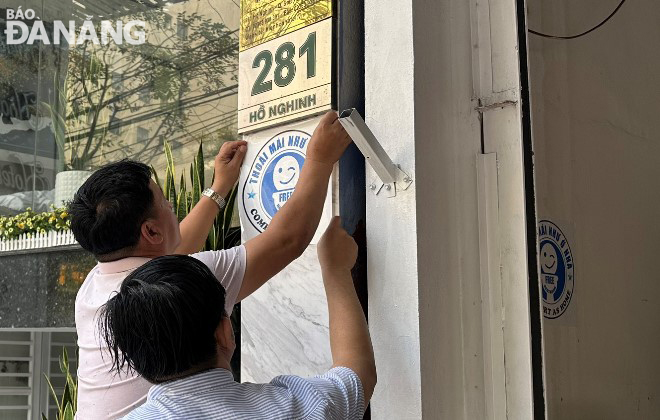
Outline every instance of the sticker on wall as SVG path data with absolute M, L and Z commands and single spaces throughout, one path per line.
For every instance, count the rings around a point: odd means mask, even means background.
M 538 226 L 540 279 L 542 292 L 544 317 L 550 319 L 558 318 L 566 311 L 572 299 L 574 290 L 574 261 L 568 238 L 564 235 L 560 228 L 550 221 L 542 219 Z
M 290 199 L 300 178 L 311 136 L 321 118 L 315 118 L 310 121 L 269 130 L 244 137 L 248 142 L 248 149 L 241 172 L 239 196 L 239 210 L 244 240 L 248 240 L 265 231 L 275 215 Z M 332 209 L 331 188 L 329 187 L 324 209 L 321 226 L 325 227 L 331 216 Z M 314 242 L 318 239 L 316 234 Z

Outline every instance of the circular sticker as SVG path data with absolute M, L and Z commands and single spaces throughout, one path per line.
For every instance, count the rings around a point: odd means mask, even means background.
M 274 216 L 284 205 L 292 195 L 299 178 L 305 159 L 306 151 L 311 135 L 305 132 L 297 130 L 290 130 L 278 134 L 267 141 L 259 151 L 251 165 L 249 175 L 244 183 L 241 202 L 252 226 L 260 232 L 264 231 Z
M 552 222 L 543 219 L 538 226 L 540 279 L 542 292 L 544 317 L 551 319 L 559 318 L 567 309 L 572 299 L 574 288 L 574 263 L 571 249 L 568 240 L 561 230 Z

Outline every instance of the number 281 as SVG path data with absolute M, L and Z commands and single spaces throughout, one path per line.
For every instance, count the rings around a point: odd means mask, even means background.
M 296 66 L 294 59 L 296 52 L 296 48 L 294 44 L 290 42 L 286 42 L 279 47 L 275 53 L 275 63 L 276 65 L 273 78 L 276 85 L 280 87 L 288 86 L 294 80 L 296 73 Z M 257 69 L 263 67 L 253 86 L 251 95 L 254 96 L 273 90 L 273 80 L 266 81 L 273 65 L 273 53 L 267 49 L 257 54 L 252 65 L 253 69 Z M 315 77 L 316 73 L 316 32 L 312 32 L 301 46 L 299 52 L 299 57 L 307 56 L 307 79 Z

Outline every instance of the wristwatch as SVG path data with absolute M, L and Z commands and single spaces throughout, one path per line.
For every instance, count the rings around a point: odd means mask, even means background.
M 226 202 L 225 198 L 216 193 L 213 189 L 209 188 L 207 188 L 202 192 L 202 196 L 205 196 L 209 198 L 215 202 L 218 206 L 221 211 L 225 206 Z

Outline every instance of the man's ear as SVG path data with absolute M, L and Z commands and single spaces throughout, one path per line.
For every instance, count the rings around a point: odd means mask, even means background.
M 160 226 L 152 219 L 147 219 L 141 226 L 141 235 L 149 244 L 154 245 L 159 245 L 163 243 L 164 239 Z
M 235 344 L 234 339 L 234 335 L 232 327 L 230 317 L 223 316 L 221 320 L 216 329 L 215 334 L 216 341 L 219 347 L 225 349 L 231 348 Z

